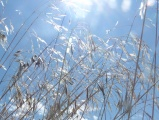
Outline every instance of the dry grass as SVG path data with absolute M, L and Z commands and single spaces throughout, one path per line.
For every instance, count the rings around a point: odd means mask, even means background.
M 141 115 L 141 119 L 156 119 L 159 106 L 157 93 L 159 77 L 158 71 L 159 67 L 157 62 L 158 34 L 158 27 L 156 27 L 155 40 L 155 48 L 154 53 L 143 40 L 146 17 L 147 6 L 145 6 L 145 13 L 143 17 L 143 21 L 141 34 L 137 35 L 132 33 L 132 29 L 136 16 L 134 18 L 127 35 L 116 37 L 102 38 L 91 33 L 89 28 L 83 23 L 78 24 L 72 28 L 67 28 L 63 26 L 67 15 L 62 12 L 64 11 L 58 9 L 57 1 L 53 2 L 47 1 L 33 11 L 31 15 L 27 18 L 16 32 L 12 33 L 14 29 L 13 24 L 8 25 L 5 18 L 0 18 L 1 31 L 0 32 L 0 43 L 3 49 L 0 56 L 0 74 L 1 72 L 0 83 L 1 88 L 0 97 L 0 120 L 11 119 L 16 120 L 29 119 L 66 120 L 78 120 L 86 118 L 92 118 L 92 114 L 99 119 L 111 119 L 115 120 L 126 119 L 133 119 L 134 116 Z M 53 37 L 47 37 L 48 40 L 43 39 L 47 34 L 43 36 L 38 34 L 38 30 L 33 30 L 40 18 L 42 18 L 46 25 L 53 26 L 53 30 L 54 32 Z M 26 42 L 31 43 L 24 47 L 20 47 L 27 38 L 31 38 Z M 155 26 L 158 26 L 158 5 L 157 3 L 156 16 L 156 22 Z M 56 14 L 44 14 L 51 10 Z

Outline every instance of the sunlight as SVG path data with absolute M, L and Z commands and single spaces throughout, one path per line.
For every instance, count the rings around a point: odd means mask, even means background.
M 154 0 L 148 0 L 147 2 L 147 6 L 154 6 L 156 1 Z
M 117 7 L 117 1 L 115 0 L 105 0 L 105 3 L 109 5 L 108 6 L 112 9 L 116 9 Z
M 130 10 L 131 4 L 131 0 L 123 0 L 121 7 L 123 12 L 128 12 Z
M 69 7 L 69 12 L 72 13 L 72 12 L 75 13 L 75 17 L 80 18 L 85 18 L 88 14 L 89 13 L 93 10 L 91 9 L 96 9 L 96 13 L 102 12 L 105 11 L 105 10 L 110 8 L 111 9 L 116 9 L 118 5 L 117 2 L 117 0 L 101 0 L 100 2 L 97 0 L 64 0 L 61 2 L 65 2 L 64 3 L 67 7 L 68 9 Z M 129 1 L 125 0 L 123 2 L 123 6 L 124 8 L 126 4 L 127 7 L 122 9 L 125 11 L 128 11 L 129 8 L 131 3 L 130 2 L 132 1 L 128 0 Z
M 91 0 L 86 0 L 88 1 L 84 0 L 68 0 L 71 2 L 80 6 L 88 6 L 92 5 L 92 4 Z
M 84 0 L 64 0 L 63 2 L 66 4 L 70 11 L 73 11 L 76 15 L 77 18 L 84 18 L 90 11 L 93 4 L 93 0 L 86 0 L 88 1 Z

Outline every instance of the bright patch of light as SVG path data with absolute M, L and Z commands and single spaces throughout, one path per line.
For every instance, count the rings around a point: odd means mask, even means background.
M 105 1 L 109 6 L 109 7 L 113 9 L 117 8 L 117 1 L 115 0 L 105 0 Z
M 109 6 L 107 7 L 112 9 L 116 9 L 118 5 L 117 2 L 117 0 L 101 0 L 103 1 L 95 0 L 63 0 L 62 2 L 64 3 L 67 8 L 69 8 L 68 12 L 69 11 L 72 14 L 78 18 L 85 18 L 89 12 L 90 14 L 92 10 L 95 9 L 96 11 L 95 15 L 96 14 L 99 14 L 103 12 L 108 8 L 105 7 Z M 127 2 L 126 4 L 128 4 Z
M 87 6 L 92 5 L 92 4 L 91 0 L 69 0 L 69 2 L 71 2 L 75 4 L 78 4 L 80 6 Z
M 65 3 L 68 8 L 76 14 L 77 15 L 75 16 L 80 18 L 81 17 L 85 17 L 90 11 L 93 4 L 93 1 L 91 0 L 64 0 L 63 2 Z
M 142 20 L 144 17 L 144 16 L 146 8 L 146 3 L 145 2 L 141 2 L 139 10 L 140 10 L 139 14 Z
M 140 10 L 139 14 L 141 18 L 142 20 L 145 14 L 146 6 L 146 3 L 148 7 L 154 6 L 155 2 L 155 0 L 148 0 L 147 2 L 145 1 L 141 2 L 140 6 L 139 10 L 140 8 Z
M 93 116 L 93 118 L 94 120 L 98 120 L 98 117 L 97 116 Z
M 40 101 L 37 105 L 38 114 L 41 115 L 43 115 L 46 110 L 44 106 Z
M 147 2 L 147 6 L 154 6 L 155 2 L 155 0 L 148 0 Z
M 9 111 L 13 111 L 17 109 L 17 112 L 14 114 L 12 115 L 15 117 L 21 117 L 25 115 L 28 110 L 32 111 L 30 110 L 33 110 L 29 107 L 33 107 L 33 105 L 29 106 L 26 100 L 27 99 L 23 99 L 24 103 L 20 108 L 16 108 L 18 107 L 14 104 L 13 103 L 9 109 Z M 43 115 L 45 111 L 46 112 L 47 111 L 44 105 L 40 102 L 37 103 L 37 108 L 35 108 L 39 111 L 37 111 L 38 115 Z M 13 98 L 11 101 L 14 102 Z M 32 99 L 32 103 L 34 100 L 35 99 Z
M 130 10 L 131 4 L 131 0 L 123 0 L 121 7 L 123 12 L 128 12 Z

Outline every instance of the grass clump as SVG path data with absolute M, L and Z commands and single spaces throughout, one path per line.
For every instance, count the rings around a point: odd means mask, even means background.
M 158 46 L 158 0 L 156 3 L 157 8 L 156 11 L 155 38 L 155 50 L 151 50 L 144 40 L 145 26 L 147 19 L 147 4 L 143 2 L 140 8 L 140 15 L 142 19 L 142 23 L 141 34 L 134 34 L 132 29 L 136 18 L 135 16 L 134 19 L 126 35 L 114 37 L 113 36 L 105 38 L 96 35 L 90 32 L 90 29 L 86 23 L 80 21 L 75 25 L 69 21 L 71 16 L 66 12 L 63 12 L 64 10 L 63 6 L 71 4 L 65 4 L 66 1 L 46 1 L 36 8 L 24 21 L 18 28 L 11 23 L 7 17 L 5 19 L 5 6 L 7 6 L 6 2 L 1 1 L 1 6 L 3 10 L 0 17 L 0 42 L 1 46 L 0 59 L 0 90 L 1 88 L 0 97 L 0 119 L 21 119 L 63 120 L 102 119 L 109 119 L 113 120 L 124 119 L 132 119 L 136 116 L 141 116 L 141 119 L 157 119 L 158 103 L 158 96 L 157 92 L 159 79 L 158 74 L 157 52 Z

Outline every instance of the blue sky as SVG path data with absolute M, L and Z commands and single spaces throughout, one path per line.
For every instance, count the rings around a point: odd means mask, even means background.
M 13 55 L 17 50 L 23 50 L 27 61 L 33 54 L 37 54 L 43 50 L 53 39 L 55 39 L 59 31 L 62 31 L 60 36 L 64 36 L 68 38 L 74 28 L 78 27 L 83 29 L 83 26 L 90 30 L 85 32 L 93 34 L 102 38 L 105 40 L 112 37 L 116 38 L 117 37 L 124 38 L 128 34 L 132 24 L 133 23 L 131 34 L 135 35 L 140 37 L 142 26 L 142 22 L 143 20 L 139 14 L 140 12 L 141 0 L 99 0 L 81 0 L 63 0 L 55 1 L 53 5 L 51 1 L 36 0 L 38 1 L 27 0 L 25 1 L 20 0 L 12 1 L 6 1 L 1 2 L 0 10 L 2 11 L 0 14 L 0 20 L 6 18 L 4 22 L 6 24 L 0 24 L 0 30 L 3 30 L 5 35 L 7 36 L 8 45 L 14 37 L 21 26 L 30 15 L 30 18 L 26 22 L 15 39 L 13 43 L 9 49 L 6 53 L 1 62 L 2 63 L 10 52 L 14 52 L 10 55 Z M 152 49 L 151 54 L 152 56 L 154 52 L 155 30 L 154 26 L 156 17 L 155 10 L 156 4 L 155 0 L 148 0 L 148 9 L 147 14 L 146 25 L 143 38 L 144 42 Z M 10 56 L 8 60 L 3 64 L 7 68 L 5 69 L 10 69 L 6 75 L 12 76 L 11 75 L 16 72 L 15 68 L 18 68 L 18 63 L 14 63 L 12 68 L 8 67 L 14 57 Z M 4 48 L 0 47 L 0 58 L 5 52 Z M 0 71 L 1 75 L 0 80 L 5 73 L 5 72 L 2 68 Z M 22 39 L 16 48 L 13 50 L 14 45 L 19 41 L 22 37 Z M 141 114 L 137 114 L 133 118 L 134 120 L 141 117 Z M 64 49 L 60 47 L 55 50 L 61 50 L 62 55 L 64 53 Z M 61 24 L 62 20 L 64 20 L 62 29 L 57 26 Z M 92 119 L 97 120 L 95 115 L 87 119 Z M 5 80 L 9 81 L 9 77 L 5 75 Z M 0 90 L 3 91 L 6 89 L 1 86 Z M 57 42 L 58 44 L 62 44 L 62 40 Z M 9 28 L 8 34 L 5 25 Z M 5 86 L 7 86 L 6 82 L 1 83 Z M 12 25 L 14 26 L 14 30 L 12 32 Z M 77 33 L 82 32 L 77 29 Z M 70 62 L 70 66 L 71 65 L 75 64 Z M 46 108 L 42 107 L 42 111 Z M 135 19 L 134 24 L 133 21 L 134 17 Z M 31 25 L 30 29 L 27 27 Z M 52 18 L 55 21 L 51 21 Z M 111 46 L 111 40 L 109 45 Z M 30 54 L 27 54 L 29 50 Z M 16 106 L 12 106 L 13 109 Z M 33 20 L 35 22 L 32 24 Z M 43 103 L 38 103 L 41 105 Z M 34 47 L 34 50 L 31 48 Z M 96 61 L 98 58 L 95 58 Z M 39 8 L 36 10 L 34 9 Z M 94 112 L 91 113 L 95 114 Z
M 82 1 L 83 2 L 76 2 L 76 0 L 69 1 L 63 0 L 64 3 L 60 5 L 60 2 L 56 2 L 55 5 L 58 4 L 63 10 L 60 10 L 64 13 L 63 14 L 67 13 L 68 18 L 64 21 L 65 26 L 72 28 L 79 22 L 84 22 L 90 29 L 92 33 L 97 35 L 98 36 L 103 37 L 107 37 L 106 32 L 106 30 L 109 30 L 114 28 L 116 23 L 118 22 L 116 28 L 112 33 L 111 31 L 109 36 L 113 36 L 126 35 L 128 30 L 130 27 L 135 16 L 137 16 L 132 31 L 137 34 L 140 34 L 141 30 L 141 20 L 139 14 L 140 1 L 138 0 L 133 1 L 129 0 L 118 0 L 109 0 L 111 1 L 104 0 L 99 2 L 99 1 L 94 0 L 93 2 L 89 0 L 86 3 Z M 11 20 L 15 28 L 16 31 L 22 23 L 23 23 L 26 18 L 31 15 L 34 10 L 39 6 L 41 6 L 39 10 L 39 11 L 44 9 L 45 5 L 49 5 L 44 1 L 39 0 L 37 3 L 29 0 L 24 2 L 19 0 L 14 3 L 10 1 L 9 0 L 6 7 L 5 5 L 5 14 L 0 18 L 7 17 L 8 19 L 7 24 Z M 153 45 L 152 44 L 149 40 L 146 39 L 153 38 L 153 33 L 155 32 L 152 32 L 152 37 L 150 33 L 150 35 L 146 36 L 147 34 L 146 33 L 151 31 L 155 29 L 152 26 L 148 20 L 147 23 L 151 28 L 146 28 L 145 33 L 146 43 L 147 41 L 149 45 Z M 155 23 L 155 9 L 151 6 L 148 7 L 148 12 L 147 17 L 151 19 L 153 24 Z M 42 20 L 37 20 L 36 24 L 40 25 L 41 29 L 46 26 L 42 24 L 41 25 Z M 52 34 L 49 30 L 45 29 L 45 31 L 41 30 L 41 34 L 46 32 Z M 75 8 L 76 6 L 81 8 L 83 9 L 79 9 Z M 71 25 L 68 25 L 69 20 L 71 23 Z M 152 5 L 154 0 L 150 0 L 148 1 L 152 1 Z M 42 6 L 43 2 L 44 3 L 46 4 Z M 124 5 L 129 7 L 123 7 Z M 43 17 L 44 13 L 42 13 Z M 45 19 L 43 18 L 41 17 L 41 19 Z M 37 27 L 36 25 L 33 27 Z M 38 14 L 39 12 L 35 13 Z

